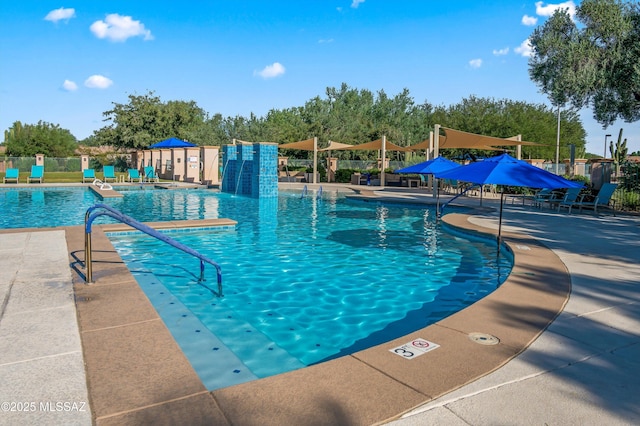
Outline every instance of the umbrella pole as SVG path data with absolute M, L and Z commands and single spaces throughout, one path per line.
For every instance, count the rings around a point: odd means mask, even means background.
M 503 212 L 504 187 L 501 193 L 500 203 L 499 218 L 499 223 L 497 241 L 497 249 L 498 257 L 500 253 L 501 237 L 501 231 Z

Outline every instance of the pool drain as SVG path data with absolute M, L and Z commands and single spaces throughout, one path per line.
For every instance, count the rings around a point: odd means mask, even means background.
M 474 342 L 484 345 L 497 345 L 500 341 L 496 336 L 484 333 L 474 332 L 469 334 L 469 338 Z

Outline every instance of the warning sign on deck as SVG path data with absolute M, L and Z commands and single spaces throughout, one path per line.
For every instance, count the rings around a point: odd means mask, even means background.
M 439 347 L 440 345 L 421 338 L 418 338 L 396 348 L 390 349 L 390 352 L 394 353 L 407 359 L 412 359 L 424 354 Z

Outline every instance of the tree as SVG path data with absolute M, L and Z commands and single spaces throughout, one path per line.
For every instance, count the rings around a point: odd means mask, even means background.
M 48 157 L 66 158 L 73 155 L 77 145 L 76 139 L 69 130 L 60 128 L 58 124 L 53 124 L 41 121 L 34 125 L 30 124 L 23 124 L 19 121 L 15 121 L 9 129 L 5 131 L 5 140 L 6 152 L 8 156 L 25 157 L 35 156 L 37 154 L 42 154 Z
M 198 128 L 203 125 L 207 114 L 193 101 L 171 101 L 165 104 L 152 91 L 144 95 L 129 95 L 129 102 L 125 104 L 113 103 L 113 109 L 103 113 L 104 120 L 111 123 L 93 133 L 100 144 L 111 145 L 122 148 L 128 148 L 143 149 L 152 144 L 171 137 L 187 139 L 194 143 L 201 144 L 206 141 L 192 140 L 188 138 L 199 135 Z
M 576 18 L 582 24 L 579 28 L 566 10 L 559 10 L 541 27 L 536 28 L 530 38 L 533 54 L 529 61 L 529 73 L 531 78 L 550 99 L 553 105 L 558 107 L 567 103 L 577 109 L 589 106 L 593 109 L 595 119 L 606 128 L 619 118 L 631 123 L 640 119 L 640 4 L 613 0 L 584 0 L 576 9 Z

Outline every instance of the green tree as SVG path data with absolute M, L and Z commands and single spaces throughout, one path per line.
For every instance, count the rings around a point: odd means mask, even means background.
M 74 152 L 77 147 L 77 143 L 76 139 L 69 130 L 63 129 L 58 125 L 40 121 L 36 125 L 28 124 L 23 125 L 20 121 L 16 121 L 9 129 L 5 131 L 5 140 L 6 152 L 8 156 L 25 157 L 33 156 L 37 154 L 43 154 L 48 157 L 57 157 L 62 158 L 74 155 Z
M 576 18 L 582 25 L 578 26 L 569 15 L 568 10 L 557 10 L 543 26 L 536 28 L 530 38 L 533 54 L 529 61 L 529 72 L 531 78 L 549 98 L 554 106 L 569 104 L 577 110 L 588 105 L 593 109 L 595 119 L 606 128 L 619 118 L 631 123 L 640 119 L 640 3 L 615 0 L 584 0 L 576 9 Z
M 207 141 L 197 139 L 206 136 L 199 132 L 200 127 L 204 125 L 206 114 L 194 101 L 172 101 L 165 103 L 151 91 L 144 95 L 128 95 L 129 102 L 125 104 L 113 103 L 114 108 L 103 113 L 104 121 L 111 123 L 93 133 L 100 144 L 111 145 L 122 148 L 128 148 L 143 149 L 154 143 L 172 137 L 189 140 L 199 145 Z

